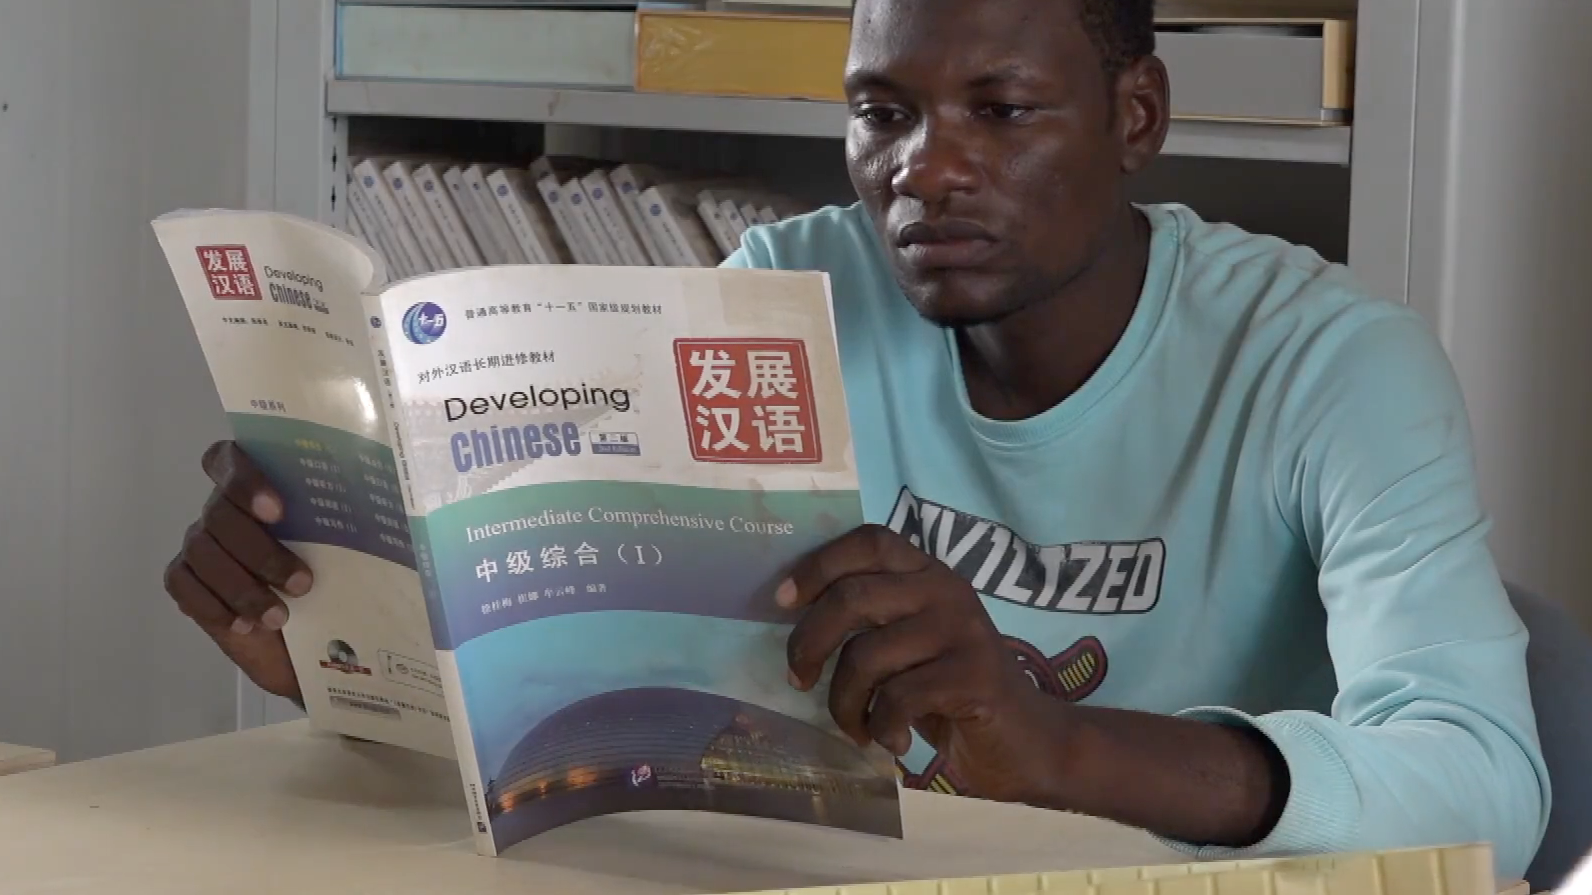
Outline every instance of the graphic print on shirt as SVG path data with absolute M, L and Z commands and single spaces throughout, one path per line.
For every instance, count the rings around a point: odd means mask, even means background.
M 1093 541 L 1041 546 L 1030 545 L 1007 526 L 917 497 L 907 488 L 902 489 L 887 526 L 955 571 L 984 596 L 1032 608 L 1056 612 L 1098 615 L 1137 614 L 1150 611 L 1159 603 L 1166 546 L 1160 538 L 1123 542 Z
M 924 499 L 903 487 L 887 526 L 967 579 L 982 596 L 1045 612 L 1097 615 L 1143 614 L 1158 605 L 1163 578 L 1165 545 L 1159 538 L 1122 542 L 1092 541 L 1040 546 L 1030 544 L 1005 525 Z M 1052 655 L 1029 641 L 1008 635 L 1003 638 L 1029 680 L 1044 693 L 1068 702 L 1079 702 L 1095 692 L 1104 680 L 1110 665 L 1102 642 L 1088 635 Z M 967 792 L 943 758 L 930 750 L 931 757 L 915 772 L 904 759 L 897 762 L 901 781 L 905 787 L 956 795 Z

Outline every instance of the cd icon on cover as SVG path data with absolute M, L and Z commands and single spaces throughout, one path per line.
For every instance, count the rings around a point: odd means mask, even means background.
M 425 345 L 433 343 L 440 339 L 446 329 L 446 313 L 437 305 L 429 301 L 412 306 L 405 314 L 403 320 L 403 329 L 406 336 L 410 341 L 418 345 Z
M 341 640 L 332 640 L 328 645 L 328 660 L 334 664 L 347 667 L 357 666 L 358 662 L 358 657 L 351 645 Z
M 327 658 L 320 661 L 321 667 L 325 669 L 351 675 L 371 676 L 371 669 L 359 664 L 359 657 L 351 645 L 340 639 L 334 639 L 327 645 Z

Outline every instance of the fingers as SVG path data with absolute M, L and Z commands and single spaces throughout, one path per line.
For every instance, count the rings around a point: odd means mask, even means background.
M 793 685 L 802 690 L 809 689 L 817 683 L 827 662 L 853 633 L 888 625 L 918 613 L 922 604 L 921 596 L 912 578 L 903 575 L 873 574 L 842 578 L 828 587 L 795 625 L 787 640 L 787 657 Z
M 843 732 L 861 746 L 876 740 L 896 755 L 904 754 L 911 742 L 910 731 L 902 731 L 892 739 L 878 739 L 870 727 L 870 705 L 877 689 L 887 681 L 946 655 L 945 641 L 939 636 L 932 618 L 923 614 L 908 617 L 893 625 L 865 632 L 854 637 L 842 648 L 831 683 L 828 699 L 830 714 Z
M 248 633 L 257 623 L 269 630 L 280 630 L 287 622 L 287 609 L 273 591 L 225 548 L 209 530 L 197 527 L 189 535 L 182 556 L 185 566 L 197 581 L 218 599 L 236 618 L 231 630 L 241 634 Z
M 828 698 L 830 712 L 840 729 L 860 745 L 876 741 L 899 756 L 911 747 L 913 729 L 927 723 L 937 731 L 936 717 L 963 719 L 961 714 L 986 712 L 969 697 L 990 659 L 983 647 L 1000 640 L 971 586 L 899 534 L 879 526 L 863 526 L 805 557 L 775 594 L 778 604 L 789 609 L 806 609 L 786 641 L 792 684 L 803 691 L 815 686 L 830 658 L 839 653 Z
M 921 727 L 924 720 L 938 716 L 946 718 L 961 718 L 968 712 L 963 704 L 967 677 L 954 656 L 945 656 L 891 677 L 875 690 L 866 725 L 867 737 L 883 746 L 897 756 L 904 755 L 911 746 L 913 727 Z M 935 749 L 944 749 L 945 743 L 933 741 L 933 731 L 926 731 Z
M 302 596 L 308 593 L 312 584 L 312 575 L 303 561 L 268 533 L 258 521 L 218 492 L 207 504 L 202 521 L 203 530 L 232 558 L 254 578 L 291 596 Z
M 177 604 L 180 610 L 207 632 L 216 635 L 231 628 L 238 620 L 236 615 L 198 578 L 179 554 L 167 567 L 164 580 L 165 588 Z
M 273 524 L 281 520 L 284 510 L 281 498 L 245 452 L 233 440 L 214 443 L 203 455 L 202 466 L 226 500 L 264 524 Z
M 166 571 L 166 588 L 182 610 L 215 637 L 228 630 L 243 635 L 258 627 L 275 632 L 285 626 L 289 613 L 277 591 L 293 596 L 307 595 L 314 581 L 307 565 L 266 531 L 265 524 L 282 518 L 281 500 L 252 461 L 233 442 L 219 442 L 204 454 L 203 467 L 217 486 L 198 520 L 185 537 L 182 550 Z
M 793 569 L 790 579 L 781 585 L 775 596 L 777 603 L 787 609 L 811 605 L 836 582 L 849 576 L 881 573 L 903 575 L 924 570 L 933 562 L 932 558 L 895 532 L 882 526 L 870 525 L 857 528 L 807 556 Z

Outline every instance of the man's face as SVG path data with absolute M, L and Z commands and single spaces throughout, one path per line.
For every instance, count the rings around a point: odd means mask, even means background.
M 1121 211 L 1126 129 L 1113 110 L 1118 96 L 1081 21 L 1075 0 L 857 0 L 845 84 L 852 112 L 846 145 L 851 180 L 881 237 L 904 292 L 924 318 L 948 327 L 993 322 L 1057 293 L 1092 262 Z

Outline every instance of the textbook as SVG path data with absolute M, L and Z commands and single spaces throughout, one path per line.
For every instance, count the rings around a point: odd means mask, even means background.
M 648 809 L 710 810 L 901 837 L 895 764 L 881 747 L 858 748 L 829 718 L 824 685 L 804 694 L 787 684 L 785 640 L 795 619 L 772 596 L 796 559 L 863 521 L 825 274 L 702 268 L 506 265 L 454 269 L 389 283 L 381 256 L 358 238 L 312 221 L 266 212 L 178 211 L 153 222 L 237 441 L 282 493 L 287 513 L 271 533 L 308 562 L 317 579 L 313 594 L 291 602 L 285 637 L 314 727 L 457 760 L 479 853 L 491 855 L 549 829 L 595 815 Z

